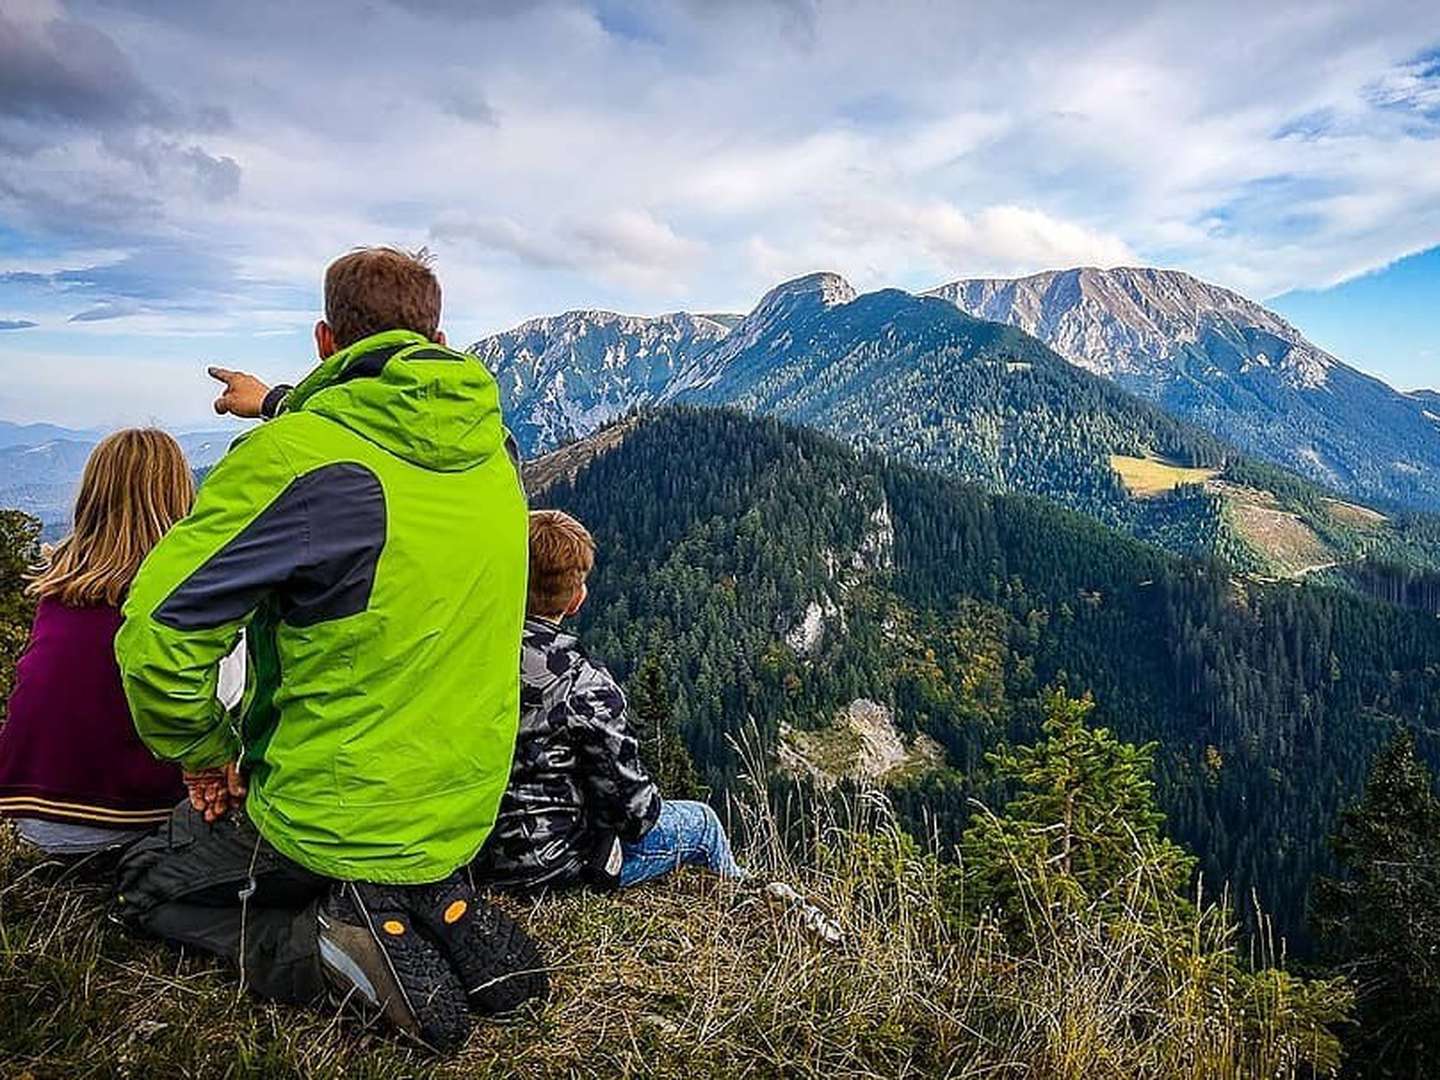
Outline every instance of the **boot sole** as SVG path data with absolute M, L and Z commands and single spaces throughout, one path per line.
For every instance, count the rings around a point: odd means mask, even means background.
M 471 1027 L 464 988 L 443 953 L 414 927 L 412 915 L 391 896 L 372 886 L 350 884 L 347 889 L 365 924 L 370 951 L 360 952 L 370 960 L 361 969 L 378 976 L 376 989 L 382 993 L 380 1000 L 383 1013 L 391 1023 L 433 1049 L 447 1053 L 464 1044 Z
M 471 1009 L 490 1017 L 500 1017 L 514 1012 L 528 1001 L 547 998 L 549 989 L 548 973 L 536 944 L 512 918 L 479 896 L 461 882 L 452 880 L 437 886 L 419 916 L 430 933 L 445 950 L 465 987 Z

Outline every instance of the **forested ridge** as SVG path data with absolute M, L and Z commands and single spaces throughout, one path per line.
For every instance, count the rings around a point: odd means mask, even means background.
M 711 347 L 712 353 L 728 352 L 721 363 L 702 354 L 696 365 L 720 364 L 714 380 L 680 395 L 681 400 L 708 405 L 727 405 L 820 428 L 842 437 L 862 451 L 876 451 L 958 477 L 994 491 L 1040 493 L 1113 524 L 1143 531 L 1151 526 L 1147 505 L 1131 498 L 1109 462 L 1110 453 L 1158 454 L 1193 465 L 1221 467 L 1234 451 L 1224 442 L 1067 363 L 1039 340 L 1017 329 L 969 317 L 948 303 L 891 289 L 863 295 L 841 304 L 824 304 L 808 278 L 776 289 L 728 338 Z
M 946 747 L 946 765 L 906 778 L 892 793 L 912 823 L 931 813 L 946 837 L 958 838 L 972 797 L 1000 797 L 984 760 L 987 749 L 1035 737 L 1047 686 L 1095 695 L 1097 720 L 1131 742 L 1158 741 L 1159 794 L 1170 832 L 1198 854 L 1210 888 L 1256 896 L 1284 933 L 1301 938 L 1307 889 L 1316 872 L 1330 867 L 1325 840 L 1341 806 L 1359 793 L 1370 758 L 1400 724 L 1416 729 L 1422 757 L 1440 760 L 1440 623 L 1430 617 L 1316 583 L 1266 583 L 1240 578 L 1225 563 L 1180 558 L 1034 497 L 994 494 L 910 466 L 860 454 L 820 434 L 730 412 L 678 408 L 645 417 L 613 448 L 536 498 L 575 513 L 595 531 L 601 554 L 581 628 L 592 650 L 626 676 L 647 657 L 664 666 L 677 719 L 706 783 L 724 790 L 740 768 L 730 741 L 752 725 L 772 748 L 782 727 L 824 727 L 839 707 L 863 696 L 889 705 L 902 732 L 922 732 Z M 813 604 L 823 628 L 816 641 L 797 644 L 793 631 Z

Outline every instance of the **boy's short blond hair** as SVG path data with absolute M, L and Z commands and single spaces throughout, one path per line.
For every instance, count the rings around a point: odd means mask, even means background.
M 587 529 L 569 514 L 555 510 L 532 511 L 529 518 L 529 576 L 527 610 L 531 615 L 550 616 L 562 614 L 587 578 L 594 564 L 595 542 Z

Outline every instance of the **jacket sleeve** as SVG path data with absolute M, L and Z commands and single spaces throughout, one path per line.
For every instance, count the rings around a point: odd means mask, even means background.
M 615 831 L 623 841 L 632 842 L 641 838 L 654 823 L 660 811 L 661 799 L 658 789 L 646 772 L 640 759 L 638 742 L 628 731 L 625 700 L 619 686 L 607 675 L 577 687 L 571 698 L 571 716 L 577 729 L 576 748 L 586 785 L 587 807 L 597 827 Z
M 220 765 L 236 759 L 240 741 L 216 695 L 220 660 L 233 649 L 247 620 L 270 590 L 291 574 L 306 544 L 304 519 L 294 513 L 277 513 L 294 478 L 271 427 L 255 429 L 237 441 L 202 484 L 192 513 L 175 526 L 148 555 L 130 588 L 116 642 L 117 662 L 137 733 L 154 755 L 194 770 Z

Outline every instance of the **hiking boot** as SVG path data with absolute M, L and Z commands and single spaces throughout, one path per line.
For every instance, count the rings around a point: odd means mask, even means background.
M 395 1028 L 436 1051 L 447 1052 L 462 1046 L 471 1028 L 464 989 L 444 954 L 415 927 L 411 909 L 415 898 L 411 888 L 348 882 L 337 884 L 319 910 L 319 951 L 327 982 L 341 1001 L 380 1015 Z
M 512 918 L 476 894 L 461 870 L 440 882 L 416 888 L 415 917 L 448 957 L 463 983 L 471 1008 L 491 1018 L 511 1013 L 531 999 L 543 1000 L 548 995 L 548 975 L 535 944 Z

